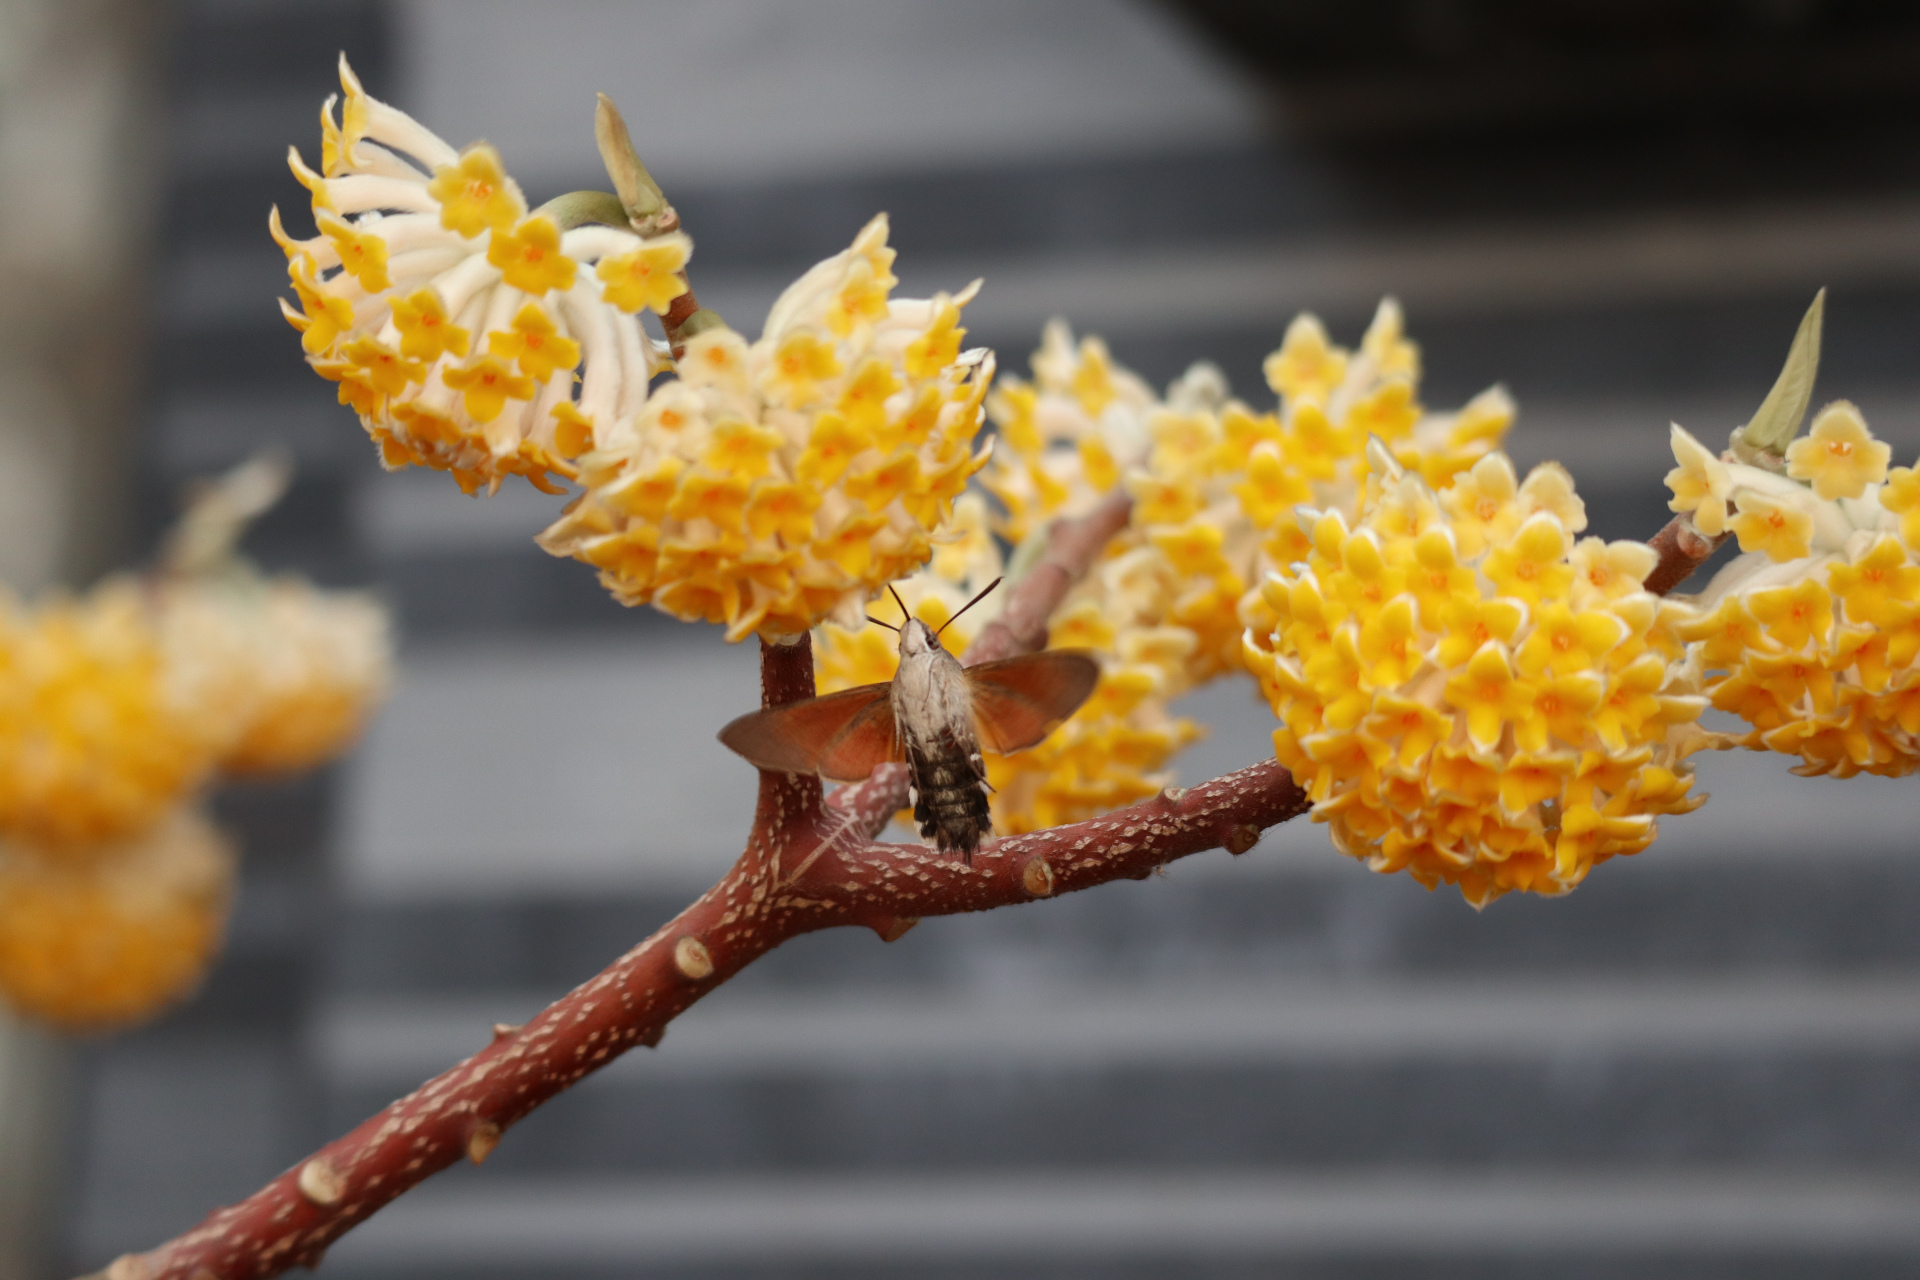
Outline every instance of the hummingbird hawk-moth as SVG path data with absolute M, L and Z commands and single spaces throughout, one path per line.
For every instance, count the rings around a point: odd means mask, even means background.
M 957 850 L 967 861 L 991 829 L 982 748 L 1005 754 L 1034 746 L 1077 710 L 1093 690 L 1100 670 L 1093 657 L 1079 650 L 1049 650 L 966 667 L 940 645 L 939 633 L 911 615 L 900 601 L 904 619 L 899 626 L 868 619 L 899 633 L 899 665 L 894 679 L 751 713 L 729 723 L 718 736 L 724 745 L 764 770 L 817 775 L 843 783 L 864 779 L 881 763 L 905 759 L 910 771 L 910 797 L 921 836 L 933 839 L 939 851 Z M 998 579 L 962 608 L 962 613 L 998 585 Z

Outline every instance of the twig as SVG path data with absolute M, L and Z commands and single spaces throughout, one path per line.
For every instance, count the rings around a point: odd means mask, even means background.
M 1000 615 L 980 632 L 964 655 L 963 662 L 973 665 L 1042 649 L 1047 643 L 1047 623 L 1069 589 L 1082 578 L 1115 534 L 1128 523 L 1132 508 L 1131 497 L 1123 490 L 1116 490 L 1082 517 L 1057 519 L 1051 526 L 1046 554 L 1018 582 Z
M 1262 830 L 1305 812 L 1311 802 L 1271 759 L 1183 792 L 1168 792 L 1097 819 L 984 844 L 968 864 L 913 845 L 858 844 L 839 858 L 822 859 L 791 884 L 779 884 L 777 867 L 799 866 L 835 824 L 814 777 L 762 772 L 754 822 L 746 850 L 724 879 L 652 937 L 518 1029 L 500 1029 L 491 1044 L 312 1155 L 245 1201 L 214 1213 L 197 1228 L 146 1254 L 123 1256 L 104 1273 L 107 1280 L 261 1280 L 296 1265 L 317 1266 L 330 1243 L 408 1189 L 464 1157 L 483 1162 L 515 1122 L 636 1045 L 657 1045 L 671 1019 L 758 957 L 797 935 L 839 925 L 862 925 L 891 941 L 924 916 L 987 910 L 1148 874 L 1168 861 L 1216 847 L 1249 849 Z M 804 636 L 795 646 L 762 646 L 763 702 L 774 706 L 812 694 L 811 642 Z
M 1643 584 L 1646 590 L 1658 596 L 1666 596 L 1693 574 L 1731 536 L 1724 532 L 1716 537 L 1708 537 L 1695 528 L 1690 515 L 1683 512 L 1672 519 L 1648 543 L 1658 552 L 1659 559 Z

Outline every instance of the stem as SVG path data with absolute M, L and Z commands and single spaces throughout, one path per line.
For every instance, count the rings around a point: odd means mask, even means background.
M 963 657 L 967 666 L 1041 650 L 1047 643 L 1047 623 L 1069 589 L 1083 577 L 1115 534 L 1128 523 L 1131 513 L 1131 497 L 1123 490 L 1114 491 L 1082 517 L 1055 519 L 1049 530 L 1047 550 L 1038 563 L 1016 583 L 1001 614 L 980 632 Z
M 1648 542 L 1658 553 L 1659 559 L 1643 584 L 1646 590 L 1658 596 L 1666 596 L 1692 575 L 1730 536 L 1727 532 L 1711 538 L 1697 531 L 1688 513 L 1678 514 Z

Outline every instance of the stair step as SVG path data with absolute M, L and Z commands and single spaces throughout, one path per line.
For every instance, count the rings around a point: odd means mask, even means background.
M 1143 1274 L 1212 1274 L 1206 1267 L 1312 1263 L 1328 1266 L 1420 1260 L 1375 1274 L 1488 1275 L 1487 1264 L 1520 1257 L 1606 1264 L 1665 1258 L 1685 1263 L 1690 1275 L 1768 1274 L 1755 1260 L 1818 1253 L 1821 1275 L 1884 1274 L 1920 1263 L 1920 1181 L 1908 1175 L 1776 1176 L 1718 1170 L 1585 1174 L 1529 1170 L 1469 1176 L 1453 1170 L 1398 1169 L 1314 1177 L 1126 1171 L 1100 1174 L 589 1180 L 444 1179 L 382 1213 L 337 1246 L 327 1264 L 335 1276 L 580 1275 L 645 1265 L 648 1275 L 696 1274 L 700 1267 L 724 1267 L 729 1275 L 953 1274 L 924 1268 L 961 1263 L 1000 1277 L 1068 1262 L 1081 1269 L 1057 1274 L 1128 1274 L 1105 1264 L 1131 1264 Z M 1556 1264 L 1532 1274 L 1592 1274 Z

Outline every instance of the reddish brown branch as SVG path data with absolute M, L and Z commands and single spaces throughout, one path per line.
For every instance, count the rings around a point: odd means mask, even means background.
M 1045 648 L 1048 622 L 1069 589 L 1082 578 L 1115 534 L 1128 523 L 1131 512 L 1131 497 L 1123 490 L 1117 490 L 1082 517 L 1055 520 L 1049 530 L 1047 550 L 1038 563 L 1019 580 L 1000 615 L 983 629 L 963 656 L 968 666 Z
M 1095 820 L 985 844 L 968 865 L 917 846 L 879 845 L 846 838 L 840 816 L 823 807 L 817 778 L 762 772 L 754 822 L 745 853 L 723 880 L 671 922 L 593 979 L 280 1176 L 247 1200 L 214 1213 L 195 1229 L 147 1254 L 122 1257 L 107 1273 L 111 1280 L 256 1280 L 298 1265 L 316 1266 L 331 1242 L 408 1189 L 463 1157 L 483 1162 L 513 1123 L 636 1045 L 656 1045 L 670 1020 L 746 965 L 793 936 L 838 925 L 864 925 L 890 941 L 923 916 L 985 910 L 1147 874 L 1170 860 L 1219 846 L 1244 852 L 1265 828 L 1303 813 L 1310 803 L 1278 763 L 1267 761 L 1183 792 L 1169 792 Z M 793 646 L 762 645 L 763 702 L 775 706 L 813 693 L 811 645 L 804 637 Z
M 1716 537 L 1708 537 L 1695 529 L 1689 513 L 1678 514 L 1648 542 L 1660 556 L 1655 567 L 1644 582 L 1645 589 L 1655 595 L 1666 596 L 1693 574 L 1731 536 L 1724 532 Z

